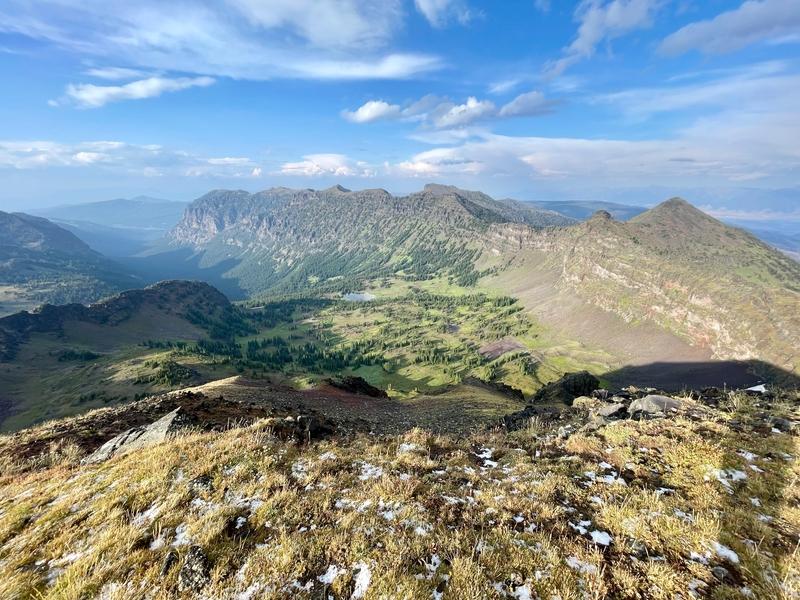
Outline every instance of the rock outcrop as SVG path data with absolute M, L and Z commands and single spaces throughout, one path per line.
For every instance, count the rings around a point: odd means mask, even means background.
M 109 440 L 82 461 L 85 464 L 99 463 L 118 455 L 126 454 L 132 451 L 154 445 L 163 442 L 172 436 L 192 425 L 194 421 L 185 415 L 180 406 L 151 424 L 132 428 Z
M 559 402 L 570 405 L 574 399 L 580 396 L 587 396 L 600 387 L 600 382 L 595 376 L 586 371 L 581 371 L 574 373 L 568 373 L 558 380 L 550 383 L 545 386 L 536 393 L 532 399 L 532 403 Z

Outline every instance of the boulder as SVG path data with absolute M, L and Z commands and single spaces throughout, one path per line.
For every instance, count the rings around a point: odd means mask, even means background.
M 780 417 L 775 416 L 771 416 L 768 420 L 769 424 L 775 429 L 784 433 L 789 433 L 795 430 L 795 424 L 791 421 L 787 419 Z
M 558 380 L 550 383 L 545 386 L 536 393 L 532 400 L 533 403 L 560 402 L 571 406 L 573 401 L 576 397 L 591 395 L 594 390 L 598 389 L 600 382 L 595 376 L 586 371 L 566 374 Z
M 102 462 L 116 456 L 163 442 L 171 436 L 193 424 L 192 420 L 183 413 L 181 407 L 179 407 L 154 422 L 147 425 L 132 428 L 109 440 L 90 455 L 83 459 L 82 464 L 90 464 Z
M 180 592 L 189 591 L 197 592 L 207 585 L 210 580 L 210 564 L 203 550 L 198 546 L 191 546 L 178 575 L 178 588 Z
M 628 412 L 632 418 L 643 419 L 664 416 L 666 413 L 678 410 L 682 405 L 681 401 L 670 397 L 658 395 L 650 394 L 642 398 L 632 401 L 628 408 Z
M 577 408 L 589 410 L 595 409 L 601 404 L 600 400 L 596 399 L 592 397 L 584 396 L 579 396 L 573 400 L 572 404 L 573 408 Z
M 597 410 L 597 415 L 605 418 L 620 417 L 625 413 L 626 409 L 625 405 L 621 403 L 612 403 L 608 404 L 605 404 Z

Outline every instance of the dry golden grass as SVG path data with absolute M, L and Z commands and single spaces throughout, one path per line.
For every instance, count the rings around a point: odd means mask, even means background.
M 467 599 L 500 598 L 783 598 L 800 594 L 798 441 L 788 434 L 752 429 L 744 404 L 706 420 L 621 421 L 595 432 L 560 438 L 541 421 L 515 434 L 495 431 L 459 436 L 435 435 L 416 428 L 401 436 L 360 435 L 299 446 L 273 438 L 265 422 L 219 434 L 196 433 L 95 466 L 78 466 L 69 449 L 54 449 L 54 460 L 27 474 L 0 478 L 0 599 L 102 599 L 106 600 L 191 598 L 253 600 L 264 598 Z M 190 546 L 200 546 L 210 563 L 209 582 L 199 592 L 179 591 L 178 576 Z M 162 573 L 169 552 L 177 552 L 177 560 Z

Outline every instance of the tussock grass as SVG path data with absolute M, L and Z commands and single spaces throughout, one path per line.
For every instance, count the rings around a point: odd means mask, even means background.
M 38 470 L 0 480 L 0 599 L 76 599 L 203 598 L 249 600 L 264 598 L 408 598 L 413 599 L 554 598 L 788 598 L 800 593 L 798 442 L 793 436 L 751 428 L 748 414 L 719 411 L 706 421 L 680 418 L 641 422 L 621 421 L 592 433 L 576 433 L 564 439 L 540 421 L 518 432 L 487 431 L 463 436 L 436 435 L 418 428 L 398 436 L 359 435 L 300 446 L 272 437 L 267 421 L 220 433 L 195 433 L 95 466 L 79 466 L 72 459 L 43 462 Z M 179 591 L 178 574 L 191 546 L 199 546 L 210 562 L 209 581 L 199 592 Z M 177 560 L 163 568 L 169 553 L 177 553 Z

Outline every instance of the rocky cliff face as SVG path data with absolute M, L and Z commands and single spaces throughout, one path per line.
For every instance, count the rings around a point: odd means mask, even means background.
M 532 250 L 558 272 L 560 284 L 596 306 L 615 313 L 629 322 L 648 320 L 679 334 L 696 345 L 710 348 L 716 358 L 737 359 L 762 358 L 791 371 L 800 367 L 800 266 L 744 231 L 726 226 L 679 199 L 672 199 L 624 224 L 613 220 L 608 213 L 599 213 L 587 222 L 574 227 L 541 231 L 506 225 L 494 228 L 489 239 L 498 247 L 523 253 Z

